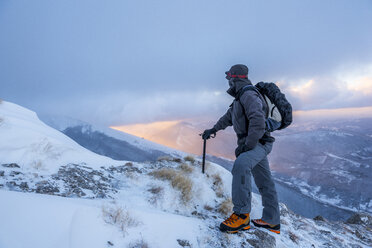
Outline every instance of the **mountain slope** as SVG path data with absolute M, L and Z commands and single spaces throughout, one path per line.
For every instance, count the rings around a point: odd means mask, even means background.
M 281 215 L 282 233 L 278 235 L 254 227 L 249 231 L 233 235 L 222 233 L 218 230 L 218 225 L 231 211 L 231 174 L 223 168 L 213 163 L 207 163 L 206 174 L 200 174 L 201 161 L 188 158 L 187 160 L 176 157 L 163 158 L 157 161 L 144 163 L 116 161 L 88 152 L 66 137 L 52 129 L 45 129 L 45 125 L 39 122 L 31 112 L 12 104 L 0 104 L 0 116 L 5 121 L 0 124 L 0 132 L 7 135 L 7 139 L 0 141 L 1 148 L 8 149 L 9 158 L 4 152 L 0 158 L 0 196 L 2 200 L 0 207 L 0 247 L 13 248 L 30 246 L 39 248 L 54 247 L 181 247 L 370 247 L 372 243 L 372 218 L 365 214 L 346 223 L 307 219 L 292 213 L 285 205 L 281 204 Z M 46 170 L 40 176 L 40 170 L 26 163 L 20 165 L 11 159 L 16 158 L 13 150 L 27 151 L 28 146 L 38 140 L 39 136 L 49 140 L 54 148 L 59 141 L 59 147 L 69 147 L 69 153 L 60 152 L 61 156 L 44 161 L 46 165 L 54 170 Z M 260 197 L 252 193 L 252 218 L 259 218 L 262 210 Z M 29 161 L 41 156 L 46 158 L 51 153 L 51 149 L 44 149 L 37 153 L 29 154 Z M 77 163 L 86 159 L 98 160 L 99 164 Z M 74 162 L 65 163 L 68 154 L 75 154 Z M 19 139 L 19 133 L 24 134 L 33 133 L 25 139 Z
M 31 111 L 14 104 L 5 101 L 0 104 L 0 117 L 2 120 L 0 124 L 0 135 L 1 139 L 0 146 L 0 163 L 16 163 L 24 169 L 36 169 L 41 172 L 55 172 L 62 165 L 72 163 L 80 164 L 84 163 L 96 169 L 100 164 L 117 165 L 122 163 L 103 156 L 98 155 L 82 147 L 71 139 L 40 121 L 35 113 Z

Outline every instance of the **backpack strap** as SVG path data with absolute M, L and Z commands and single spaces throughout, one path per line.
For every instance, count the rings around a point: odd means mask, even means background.
M 245 92 L 249 90 L 252 90 L 258 93 L 258 97 L 263 101 L 265 102 L 267 107 L 266 108 L 265 125 L 267 129 L 267 123 L 269 114 L 268 109 L 268 104 L 265 98 L 261 93 L 259 90 L 259 89 L 252 85 L 246 85 L 248 86 L 244 86 L 240 91 L 237 97 L 237 101 L 239 102 L 242 107 L 244 116 L 245 116 L 246 122 L 247 124 L 248 122 L 248 118 L 246 114 L 244 106 L 240 100 L 241 97 L 244 93 Z M 259 140 L 259 142 L 263 145 L 265 145 L 266 142 L 264 138 L 265 136 L 265 134 Z M 241 138 L 246 136 L 248 134 L 238 134 L 238 138 Z
M 265 119 L 267 119 L 269 115 L 268 108 L 268 103 L 266 99 L 259 90 L 258 88 L 252 85 L 245 85 L 240 91 L 237 97 L 237 99 L 242 107 L 243 109 L 244 114 L 246 118 L 247 121 L 248 119 L 245 112 L 244 106 L 241 102 L 240 99 L 241 97 L 246 91 L 251 90 L 257 92 L 259 96 L 259 98 L 265 102 L 267 107 L 266 108 Z

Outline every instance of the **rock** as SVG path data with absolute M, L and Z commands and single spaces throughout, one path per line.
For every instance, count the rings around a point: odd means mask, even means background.
M 330 231 L 324 230 L 320 230 L 320 233 L 323 235 L 327 236 L 331 236 L 332 234 L 332 232 Z
M 50 182 L 46 180 L 44 180 L 37 183 L 36 184 L 36 190 L 35 190 L 37 193 L 46 194 L 54 195 L 55 193 L 60 192 L 58 188 L 58 187 L 55 186 Z
M 13 177 L 24 173 L 17 171 L 10 171 L 12 172 L 8 175 Z
M 324 217 L 323 217 L 320 215 L 319 215 L 315 217 L 314 216 L 313 220 L 320 221 L 325 221 Z
M 258 238 L 256 239 L 247 239 L 247 242 L 251 245 L 256 248 L 272 248 L 276 247 L 276 239 L 271 235 L 263 231 L 257 229 L 252 233 Z
M 2 164 L 3 167 L 12 168 L 19 168 L 21 167 L 17 164 L 15 163 L 12 163 L 8 164 Z
M 180 239 L 177 239 L 177 243 L 178 242 L 180 246 L 185 247 L 191 247 L 191 245 L 189 241 Z
M 115 166 L 117 167 L 112 166 L 107 169 L 108 171 L 114 173 L 114 172 L 119 173 L 126 173 L 133 172 L 141 174 L 144 173 L 136 167 L 133 166 L 133 164 L 130 166 L 129 166 L 126 164 L 121 166 Z
M 20 182 L 22 183 L 18 186 L 24 191 L 28 191 L 29 190 L 29 186 L 28 186 L 27 182 Z
M 359 225 L 363 224 L 368 226 L 372 226 L 372 217 L 370 215 L 363 213 L 354 213 L 348 220 L 347 218 L 346 224 L 359 224 Z
M 15 189 L 13 188 L 17 187 L 17 185 L 15 181 L 9 181 L 11 182 L 6 182 L 6 186 L 10 189 Z
M 182 161 L 182 159 L 178 158 L 173 158 L 173 161 L 179 163 L 183 162 Z
M 4 171 L 0 171 L 0 176 L 4 176 Z

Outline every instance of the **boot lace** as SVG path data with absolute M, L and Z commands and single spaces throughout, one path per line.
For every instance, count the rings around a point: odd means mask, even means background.
M 224 221 L 226 224 L 232 224 L 240 218 L 239 216 L 234 213 L 233 212 L 229 218 Z

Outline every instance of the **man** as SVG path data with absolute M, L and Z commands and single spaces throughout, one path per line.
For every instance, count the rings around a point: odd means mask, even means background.
M 234 233 L 240 230 L 248 230 L 250 226 L 251 196 L 251 175 L 252 175 L 262 197 L 263 212 L 261 219 L 255 219 L 251 221 L 256 226 L 268 229 L 276 233 L 280 233 L 280 216 L 277 195 L 275 187 L 270 170 L 267 155 L 271 152 L 274 139 L 265 128 L 265 123 L 268 106 L 260 93 L 254 89 L 251 82 L 248 78 L 248 69 L 246 65 L 239 64 L 231 67 L 229 71 L 225 72 L 229 85 L 228 94 L 235 98 L 233 102 L 230 106 L 226 114 L 221 117 L 212 129 L 205 130 L 202 135 L 203 139 L 209 139 L 211 135 L 232 125 L 238 137 L 237 146 L 235 152 L 236 158 L 232 171 L 233 178 L 232 183 L 232 192 L 233 212 L 231 216 L 221 223 L 220 230 L 224 232 Z M 247 86 L 251 88 L 251 90 L 247 90 Z

